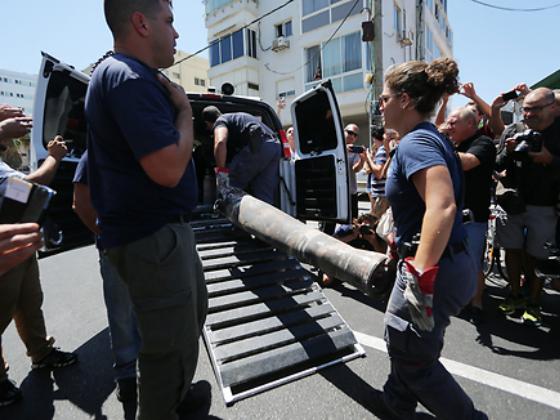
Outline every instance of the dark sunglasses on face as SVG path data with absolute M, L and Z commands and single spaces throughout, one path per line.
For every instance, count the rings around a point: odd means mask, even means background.
M 555 103 L 554 99 L 553 101 L 543 105 L 538 106 L 526 107 L 522 107 L 521 110 L 524 113 L 532 112 L 533 113 L 539 112 L 543 110 L 545 108 Z
M 346 130 L 344 131 L 350 135 L 355 136 L 355 137 L 359 135 L 357 133 L 350 130 Z

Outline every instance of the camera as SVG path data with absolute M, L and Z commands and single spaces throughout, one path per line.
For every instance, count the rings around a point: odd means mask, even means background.
M 365 147 L 363 146 L 356 146 L 354 145 L 349 147 L 349 151 L 353 153 L 363 153 L 365 151 Z
M 506 102 L 510 100 L 516 99 L 519 95 L 519 94 L 516 90 L 512 90 L 503 94 L 502 95 L 502 99 Z
M 373 229 L 369 226 L 365 225 L 363 225 L 359 227 L 359 233 L 362 235 L 372 234 L 374 233 Z
M 516 160 L 524 160 L 528 158 L 528 152 L 537 152 L 541 151 L 542 147 L 542 135 L 534 130 L 525 130 L 524 132 L 516 134 L 513 138 L 517 143 L 513 153 L 513 158 Z

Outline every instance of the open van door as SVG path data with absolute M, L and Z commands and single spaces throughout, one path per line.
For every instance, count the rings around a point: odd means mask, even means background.
M 74 213 L 72 209 L 73 186 L 72 181 L 76 166 L 86 147 L 86 123 L 84 111 L 85 98 L 89 77 L 70 66 L 62 63 L 47 54 L 42 53 L 43 57 L 39 71 L 34 105 L 30 160 L 32 171 L 38 168 L 48 156 L 47 143 L 57 135 L 62 135 L 67 145 L 69 152 L 60 165 L 54 179 L 50 185 L 57 193 L 51 203 L 44 225 L 47 251 L 44 255 L 73 248 L 93 242 L 93 236 Z
M 331 82 L 327 80 L 295 99 L 291 107 L 297 158 L 293 162 L 293 192 L 292 201 L 293 205 L 290 213 L 295 217 L 302 220 L 328 221 L 349 224 L 351 215 L 347 159 L 343 128 L 336 98 Z

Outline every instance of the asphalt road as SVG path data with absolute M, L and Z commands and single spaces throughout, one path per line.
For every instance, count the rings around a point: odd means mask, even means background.
M 45 294 L 44 310 L 49 334 L 55 336 L 57 345 L 64 349 L 78 351 L 80 364 L 53 372 L 31 372 L 29 360 L 13 326 L 9 327 L 2 338 L 5 355 L 10 364 L 10 377 L 20 384 L 25 398 L 15 406 L 0 408 L 0 419 L 118 419 L 124 416 L 123 406 L 116 400 L 112 378 L 108 331 L 95 248 L 87 247 L 40 260 L 42 284 Z M 448 329 L 443 356 L 450 369 L 478 407 L 494 419 L 560 419 L 560 295 L 548 292 L 544 297 L 545 326 L 537 329 L 523 326 L 515 319 L 506 319 L 497 313 L 496 306 L 505 293 L 502 281 L 494 277 L 489 283 L 486 299 L 490 319 L 478 329 L 462 318 L 455 318 Z M 382 387 L 389 369 L 389 361 L 381 340 L 383 332 L 383 305 L 365 297 L 350 287 L 339 285 L 324 292 L 355 333 L 367 352 L 367 357 L 326 369 L 318 373 L 226 407 L 203 345 L 195 380 L 199 382 L 199 389 L 207 393 L 209 400 L 192 418 L 231 419 L 375 419 L 379 413 L 372 397 Z M 420 418 L 433 418 L 419 406 Z

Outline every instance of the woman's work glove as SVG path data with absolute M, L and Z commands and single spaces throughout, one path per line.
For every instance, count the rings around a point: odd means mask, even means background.
M 433 297 L 436 277 L 439 269 L 438 266 L 429 267 L 420 273 L 412 264 L 413 258 L 408 256 L 403 262 L 401 270 L 401 274 L 406 283 L 406 288 L 404 292 L 404 296 L 408 303 L 408 306 L 412 321 L 420 330 L 426 331 L 430 331 L 434 328 L 433 307 Z

